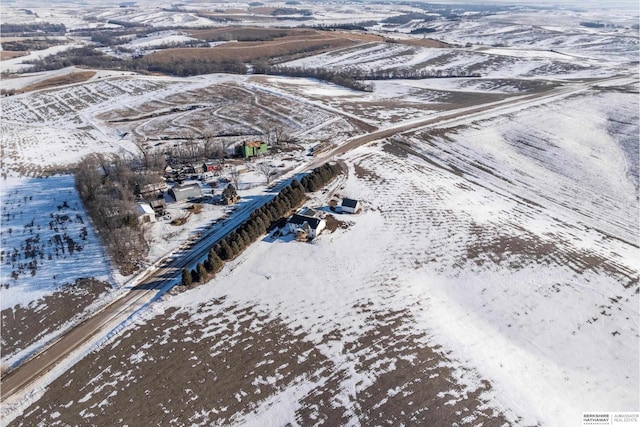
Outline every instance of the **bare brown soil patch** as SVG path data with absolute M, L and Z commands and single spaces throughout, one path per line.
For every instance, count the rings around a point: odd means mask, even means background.
M 309 29 L 304 30 L 298 29 L 282 29 L 272 28 L 250 27 L 225 27 L 223 28 L 201 30 L 192 30 L 190 33 L 191 36 L 202 40 L 216 40 L 229 37 L 231 40 L 240 39 L 260 39 L 267 40 L 286 36 L 297 35 L 311 35 L 317 32 Z
M 1 313 L 2 335 L 2 350 L 3 356 L 10 355 L 27 347 L 45 335 L 54 331 L 80 313 L 111 287 L 108 283 L 92 279 L 80 279 L 74 284 L 69 284 L 52 294 L 34 302 L 25 307 L 19 305 L 14 308 L 4 309 Z
M 259 314 L 249 307 L 218 309 L 221 299 L 207 302 L 198 312 L 189 314 L 173 310 L 155 318 L 120 340 L 118 345 L 101 350 L 84 359 L 49 386 L 49 391 L 12 425 L 31 425 L 47 420 L 47 425 L 191 425 L 196 419 L 203 425 L 227 425 L 240 414 L 250 412 L 258 403 L 291 384 L 301 380 L 300 375 L 315 376 L 320 369 L 330 364 L 313 346 L 287 328 L 282 322 Z M 48 417 L 56 411 L 60 412 L 59 418 Z
M 377 182 L 381 182 L 384 180 L 380 176 L 373 171 L 369 169 L 367 169 L 362 166 L 358 164 L 354 164 L 354 169 L 356 177 L 360 179 L 372 181 Z
M 19 57 L 25 56 L 30 52 L 24 51 L 9 51 L 3 50 L 1 51 L 0 52 L 0 60 L 7 60 Z
M 79 72 L 75 72 L 61 76 L 51 78 L 25 87 L 16 93 L 24 93 L 32 91 L 44 89 L 86 81 L 92 78 L 97 73 L 94 71 L 83 71 Z
M 211 48 L 184 48 L 168 49 L 145 56 L 148 61 L 157 62 L 163 62 L 197 60 L 250 62 L 255 60 L 280 59 L 288 59 L 297 54 L 315 54 L 351 45 L 355 42 L 346 39 L 325 34 L 319 33 L 314 34 L 285 36 L 272 41 L 254 42 L 245 42 L 229 43 Z
M 332 232 L 336 231 L 339 227 L 341 229 L 345 229 L 349 228 L 350 224 L 349 222 L 341 221 L 336 218 L 332 215 L 326 215 L 325 219 L 326 223 L 326 229 L 331 232 Z
M 480 395 L 490 388 L 486 381 L 472 389 L 457 383 L 452 364 L 438 347 L 429 347 L 424 334 L 414 331 L 411 315 L 404 311 L 392 312 L 377 309 L 366 301 L 352 308 L 367 316 L 368 332 L 348 339 L 340 329 L 324 334 L 324 345 L 337 340 L 344 342 L 343 357 L 356 363 L 338 367 L 316 348 L 301 330 L 292 330 L 281 321 L 259 313 L 251 307 L 232 306 L 223 308 L 224 298 L 208 302 L 188 313 L 171 309 L 125 335 L 116 343 L 94 353 L 52 383 L 42 398 L 24 412 L 24 416 L 14 421 L 11 425 L 176 425 L 227 425 L 240 420 L 242 415 L 257 410 L 259 404 L 290 387 L 303 386 L 308 389 L 295 401 L 281 402 L 297 406 L 296 421 L 301 425 L 344 425 L 355 418 L 363 425 L 452 425 L 456 423 L 496 426 L 508 424 L 504 417 L 487 406 Z M 373 382 L 369 385 L 356 384 L 355 394 L 347 392 L 343 381 L 353 374 L 364 375 Z

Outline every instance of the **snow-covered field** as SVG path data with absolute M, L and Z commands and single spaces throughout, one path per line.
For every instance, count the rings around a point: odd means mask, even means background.
M 82 277 L 92 277 L 108 279 L 110 275 L 110 266 L 78 196 L 73 175 L 64 175 L 45 178 L 6 179 L 0 187 L 0 197 L 2 201 L 2 224 L 0 234 L 2 239 L 1 300 L 1 310 L 20 304 L 25 305 L 52 292 L 62 284 L 71 283 Z
M 69 49 L 81 47 L 83 46 L 80 44 L 68 44 L 64 45 L 55 46 L 42 50 L 32 52 L 27 55 L 1 61 L 0 64 L 0 73 L 11 73 L 24 72 L 30 70 L 31 65 L 26 62 L 30 61 L 42 59 L 47 56 L 62 52 Z M 3 89 L 4 87 L 4 80 L 3 82 Z
M 433 48 L 384 43 L 372 43 L 289 62 L 287 66 L 318 68 L 327 68 L 339 70 L 354 69 L 369 73 L 378 70 L 408 70 L 422 71 L 444 76 L 463 76 L 477 74 L 494 78 L 537 78 L 560 79 L 605 77 L 619 73 L 622 68 L 617 64 L 604 64 L 599 60 L 590 61 L 580 57 L 574 57 L 546 50 L 524 49 L 518 45 L 516 49 L 505 49 Z
M 348 227 L 321 234 L 311 245 L 269 236 L 255 244 L 206 285 L 163 300 L 118 338 L 51 384 L 49 391 L 24 414 L 23 423 L 46 419 L 48 423 L 133 423 L 148 416 L 159 422 L 187 422 L 196 424 L 279 425 L 290 423 L 375 424 L 387 421 L 408 424 L 451 424 L 578 425 L 584 411 L 635 411 L 638 406 L 639 357 L 638 304 L 638 192 L 620 142 L 628 130 L 612 125 L 609 114 L 639 122 L 635 110 L 618 107 L 638 101 L 635 94 L 615 93 L 588 94 L 496 119 L 438 132 L 430 130 L 406 136 L 405 142 L 384 142 L 359 148 L 345 156 L 351 174 L 337 189 L 338 195 L 359 198 L 364 206 L 360 215 L 337 215 Z M 307 204 L 326 208 L 328 195 L 319 193 Z M 145 408 L 151 400 L 164 415 Z M 156 386 L 170 381 L 171 389 Z
M 295 150 L 268 159 L 282 173 L 314 159 L 305 155 L 311 146 L 338 146 L 352 136 L 457 109 L 562 88 L 581 87 L 575 96 L 557 95 L 475 119 L 463 118 L 428 126 L 358 148 L 339 157 L 350 170 L 324 191 L 313 194 L 306 204 L 334 216 L 340 225 L 309 243 L 296 242 L 292 236 L 265 235 L 205 284 L 181 293 L 172 291 L 128 319 L 85 358 L 77 355 L 48 375 L 57 379 L 32 393 L 15 412 L 4 407 L 2 425 L 447 425 L 580 426 L 582 411 L 637 411 L 640 405 L 639 263 L 639 112 L 637 72 L 638 51 L 637 12 L 520 9 L 475 18 L 429 22 L 433 37 L 458 45 L 441 50 L 398 43 L 370 43 L 293 61 L 287 65 L 370 70 L 404 68 L 459 74 L 480 73 L 484 77 L 373 81 L 373 93 L 357 92 L 318 80 L 267 76 L 212 75 L 180 78 L 99 72 L 91 81 L 2 98 L 1 264 L 0 293 L 4 328 L 6 309 L 28 306 L 45 324 L 55 305 L 59 286 L 94 276 L 120 286 L 128 280 L 112 272 L 67 174 L 35 179 L 44 170 L 63 170 L 91 152 L 139 153 L 141 147 L 165 149 L 192 137 L 229 138 L 235 142 L 279 127 L 299 140 Z M 80 29 L 114 20 L 163 27 L 211 25 L 209 4 L 190 4 L 180 11 L 167 10 L 174 5 L 144 1 L 135 7 L 86 6 L 97 22 L 69 18 L 76 9 L 32 7 L 42 19 Z M 150 226 L 150 265 L 235 209 L 206 203 L 181 226 L 170 225 L 170 219 L 186 215 L 191 203 L 169 205 L 168 216 Z M 314 22 L 346 23 L 355 10 L 363 20 L 422 10 L 415 5 L 331 4 L 301 3 L 314 12 Z M 95 285 L 77 298 L 79 311 L 50 324 L 62 330 L 129 289 Z M 12 366 L 42 347 L 59 332 L 45 327 L 37 335 L 16 337 L 1 361 Z M 239 164 L 241 195 L 246 203 L 269 193 L 253 163 Z M 171 30 L 133 41 L 126 47 L 153 48 L 168 41 L 185 41 L 188 37 Z M 332 212 L 327 204 L 343 197 L 358 198 L 364 207 L 356 216 Z M 386 37 L 405 38 L 419 23 L 373 26 Z M 3 89 L 17 88 L 64 73 L 58 71 L 2 81 Z M 621 75 L 634 83 L 618 81 L 591 87 L 569 80 Z M 217 6 L 250 23 L 246 3 L 221 3 Z M 31 22 L 33 16 L 11 7 L 15 22 Z M 605 29 L 580 26 L 584 21 L 607 23 Z M 267 25 L 263 14 L 254 21 Z

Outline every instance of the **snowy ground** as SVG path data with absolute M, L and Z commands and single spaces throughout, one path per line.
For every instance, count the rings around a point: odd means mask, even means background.
M 25 305 L 52 292 L 63 284 L 70 283 L 81 277 L 95 277 L 105 281 L 110 279 L 110 267 L 105 258 L 105 254 L 82 205 L 75 188 L 75 181 L 72 174 L 45 178 L 8 179 L 3 181 L 0 187 L 0 197 L 2 201 L 2 224 L 0 234 L 2 239 L 1 300 L 1 310 L 20 304 Z
M 2 312 L 2 363 L 6 366 L 13 366 L 57 336 L 74 322 L 82 312 L 88 313 L 107 303 L 115 295 L 107 291 L 113 281 L 112 270 L 102 246 L 78 196 L 73 175 L 55 175 L 45 178 L 6 178 L 0 184 L 0 197 L 2 201 L 0 275 L 0 308 Z
M 452 424 L 577 425 L 584 411 L 632 411 L 638 409 L 638 268 L 637 190 L 620 143 L 625 131 L 609 124 L 608 111 L 633 100 L 635 95 L 613 92 L 556 102 L 548 107 L 536 107 L 503 119 L 473 123 L 458 129 L 422 132 L 396 143 L 383 142 L 355 150 L 344 158 L 350 166 L 349 178 L 337 188 L 338 195 L 358 198 L 364 203 L 361 215 L 337 215 L 348 227 L 325 233 L 309 245 L 286 238 L 264 238 L 227 266 L 211 283 L 166 299 L 108 345 L 54 382 L 17 424 L 46 419 L 48 423 L 134 423 L 146 416 L 157 422 L 189 422 L 198 425 L 282 425 L 287 423 L 374 424 L 387 420 L 407 424 Z M 319 194 L 308 205 L 326 208 L 328 195 Z M 166 372 L 171 371 L 171 388 L 156 387 L 169 381 Z
M 67 44 L 63 45 L 55 46 L 42 50 L 32 52 L 27 55 L 1 61 L 0 64 L 0 73 L 8 73 L 27 72 L 31 67 L 31 65 L 25 62 L 44 58 L 44 57 L 68 50 L 74 48 L 82 47 L 82 44 Z M 4 87 L 4 80 L 3 82 L 3 89 Z
M 210 283 L 156 303 L 89 357 L 79 356 L 50 375 L 60 377 L 31 398 L 35 402 L 14 425 L 182 423 L 240 425 L 368 425 L 388 423 L 411 425 L 577 425 L 583 411 L 632 411 L 638 409 L 638 199 L 638 82 L 592 90 L 489 120 L 461 123 L 450 129 L 428 127 L 393 140 L 359 148 L 345 157 L 350 173 L 336 188 L 340 195 L 361 199 L 365 208 L 359 216 L 335 215 L 344 225 L 306 245 L 287 237 L 263 238 L 230 264 Z M 377 68 L 398 66 L 485 73 L 487 77 L 414 81 L 375 81 L 373 93 L 361 93 L 308 79 L 217 75 L 183 78 L 99 74 L 89 82 L 2 99 L 2 185 L 2 285 L 2 309 L 37 302 L 53 294 L 54 285 L 92 275 L 120 284 L 126 280 L 110 272 L 89 226 L 85 235 L 79 217 L 87 223 L 69 177 L 14 179 L 14 174 L 37 175 L 44 169 L 66 167 L 90 152 L 137 153 L 136 143 L 171 144 L 190 133 L 215 130 L 251 133 L 275 124 L 285 127 L 307 148 L 319 143 L 338 144 L 366 129 L 428 116 L 438 111 L 537 92 L 577 79 L 636 72 L 638 37 L 629 27 L 637 15 L 529 11 L 519 14 L 487 16 L 476 21 L 438 22 L 436 35 L 471 48 L 430 49 L 391 43 L 366 45 L 296 61 L 292 65 Z M 207 203 L 180 228 L 161 220 L 152 226 L 151 262 L 182 244 L 190 236 L 231 210 Z M 12 280 L 11 274 L 26 259 L 9 259 L 9 249 L 24 252 L 33 231 L 41 244 L 55 238 L 52 220 L 70 237 L 88 238 L 79 251 L 74 244 L 74 265 L 85 265 L 89 271 L 59 267 L 69 260 L 68 245 L 44 247 L 33 276 L 28 265 Z M 191 12 L 172 13 L 146 2 L 150 10 L 103 8 L 100 19 L 126 19 L 152 25 L 200 25 L 202 18 Z M 239 194 L 247 200 L 262 195 L 264 177 L 244 165 Z M 351 5 L 333 5 L 318 19 L 344 23 Z M 287 170 L 304 161 L 302 151 L 274 159 Z M 8 88 L 55 75 L 44 73 L 2 82 Z M 365 7 L 359 16 L 381 18 L 397 10 Z M 604 19 L 620 28 L 586 29 L 578 23 Z M 73 9 L 64 6 L 46 16 L 51 22 L 65 21 Z M 327 210 L 328 194 L 318 194 L 308 204 Z M 168 207 L 172 218 L 186 214 L 187 203 Z M 25 355 L 56 335 L 51 334 L 23 350 Z M 391 34 L 400 38 L 413 28 L 413 23 Z

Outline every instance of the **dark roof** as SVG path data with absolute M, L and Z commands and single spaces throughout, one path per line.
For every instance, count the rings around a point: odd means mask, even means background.
M 311 208 L 303 207 L 305 208 L 300 209 L 298 213 L 299 215 L 304 216 L 320 218 L 320 213 L 316 211 Z
M 150 203 L 151 208 L 164 207 L 166 204 L 164 200 L 164 199 L 155 199 L 157 200 L 152 200 Z
M 303 225 L 306 221 L 309 225 L 312 229 L 317 229 L 319 225 L 322 220 L 319 218 L 301 215 L 299 214 L 295 214 L 289 219 L 289 223 L 291 223 L 299 225 Z
M 351 208 L 355 208 L 358 203 L 358 201 L 353 199 L 345 198 L 342 202 L 342 206 L 350 207 Z

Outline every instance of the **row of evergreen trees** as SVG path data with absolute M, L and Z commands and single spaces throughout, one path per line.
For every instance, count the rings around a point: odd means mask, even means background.
M 198 263 L 195 269 L 191 270 L 185 268 L 182 272 L 182 284 L 188 287 L 197 282 L 203 283 L 214 276 L 223 267 L 224 261 L 231 260 L 252 243 L 262 236 L 276 224 L 293 209 L 298 207 L 304 200 L 306 191 L 317 191 L 334 178 L 340 173 L 340 168 L 335 164 L 327 164 L 314 169 L 310 174 L 303 177 L 301 181 L 293 180 L 288 186 L 281 190 L 275 198 L 252 212 L 249 218 L 240 225 L 237 229 L 226 236 L 219 242 L 214 245 L 209 252 L 208 257 L 203 263 Z
M 301 185 L 309 192 L 314 192 L 320 189 L 340 173 L 340 167 L 335 163 L 326 163 L 316 168 L 309 174 L 305 176 L 301 179 Z

